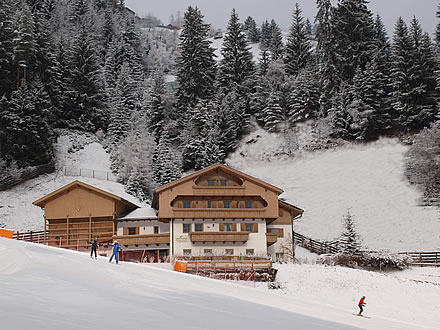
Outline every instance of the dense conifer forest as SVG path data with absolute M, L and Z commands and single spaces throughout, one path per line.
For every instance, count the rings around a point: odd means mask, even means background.
M 152 189 L 180 177 L 185 170 L 199 169 L 224 160 L 237 146 L 241 138 L 256 124 L 271 132 L 281 133 L 291 138 L 296 124 L 311 119 L 323 140 L 368 141 L 384 136 L 409 136 L 414 140 L 407 175 L 413 183 L 429 182 L 429 194 L 439 194 L 440 178 L 426 178 L 427 173 L 419 168 L 438 168 L 439 149 L 428 146 L 438 140 L 440 81 L 440 26 L 433 38 L 423 30 L 416 16 L 409 23 L 398 17 L 391 37 L 387 32 L 380 16 L 373 16 L 366 0 L 341 0 L 334 4 L 329 0 L 316 0 L 317 15 L 311 20 L 304 17 L 298 4 L 293 8 L 291 25 L 286 38 L 274 19 L 259 22 L 231 8 L 231 15 L 223 36 L 221 59 L 216 59 L 210 40 L 215 35 L 198 8 L 189 7 L 182 17 L 175 17 L 168 28 L 154 17 L 139 18 L 120 0 L 22 0 L 15 2 L 0 0 L 0 170 L 5 174 L 10 168 L 18 169 L 50 163 L 54 158 L 53 145 L 60 128 L 96 134 L 111 154 L 113 169 L 128 191 L 142 199 L 149 199 Z M 261 54 L 256 60 L 250 50 L 250 43 L 259 43 Z M 176 83 L 169 83 L 166 76 L 176 76 Z

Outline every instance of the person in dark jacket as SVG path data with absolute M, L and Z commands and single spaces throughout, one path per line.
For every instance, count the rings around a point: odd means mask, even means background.
M 360 300 L 358 304 L 358 306 L 360 309 L 359 313 L 357 314 L 360 316 L 362 316 L 363 311 L 363 307 L 366 305 L 365 301 L 364 301 L 366 297 L 364 295 Z
M 116 264 L 118 264 L 119 258 L 119 251 L 122 251 L 122 249 L 117 241 L 115 239 L 114 244 L 109 244 L 109 246 L 113 247 L 113 252 L 109 261 L 110 263 L 112 260 L 115 256 Z
M 90 258 L 93 258 L 93 252 L 95 255 L 95 259 L 97 259 L 97 247 L 102 244 L 98 242 L 98 238 L 96 236 L 95 239 L 91 241 L 87 242 L 90 244 L 91 244 L 91 253 Z

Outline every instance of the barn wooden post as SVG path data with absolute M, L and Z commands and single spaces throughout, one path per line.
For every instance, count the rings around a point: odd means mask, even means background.
M 47 229 L 47 220 L 45 215 L 44 217 L 44 236 L 43 240 L 44 239 L 43 243 L 45 244 L 43 245 L 46 245 L 46 241 Z
M 67 216 L 67 230 L 66 237 L 67 235 L 66 239 L 66 243 L 68 247 L 69 243 L 69 216 Z
M 92 218 L 90 213 L 89 216 L 89 231 L 88 240 L 91 241 L 92 239 Z

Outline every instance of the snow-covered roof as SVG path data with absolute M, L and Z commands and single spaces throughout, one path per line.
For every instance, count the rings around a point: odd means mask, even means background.
M 122 217 L 114 219 L 117 221 L 132 220 L 141 220 L 156 219 L 158 218 L 155 209 L 150 207 L 143 207 L 145 208 L 140 208 L 136 209 Z

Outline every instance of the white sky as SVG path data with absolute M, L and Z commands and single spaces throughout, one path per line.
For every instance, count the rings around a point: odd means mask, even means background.
M 168 23 L 170 15 L 179 11 L 183 14 L 189 5 L 198 6 L 205 16 L 205 21 L 217 28 L 224 28 L 228 21 L 232 8 L 236 9 L 242 21 L 249 15 L 254 17 L 258 25 L 265 19 L 274 18 L 281 27 L 285 30 L 289 27 L 291 20 L 291 13 L 297 1 L 303 11 L 304 16 L 312 20 L 316 12 L 316 0 L 219 0 L 172 0 L 158 1 L 136 0 L 126 0 L 126 5 L 140 15 L 149 13 L 161 19 L 164 23 Z M 425 31 L 433 34 L 437 21 L 435 14 L 439 0 L 370 0 L 369 7 L 375 14 L 379 12 L 385 23 L 391 36 L 397 17 L 401 16 L 408 22 L 414 15 L 419 18 Z

